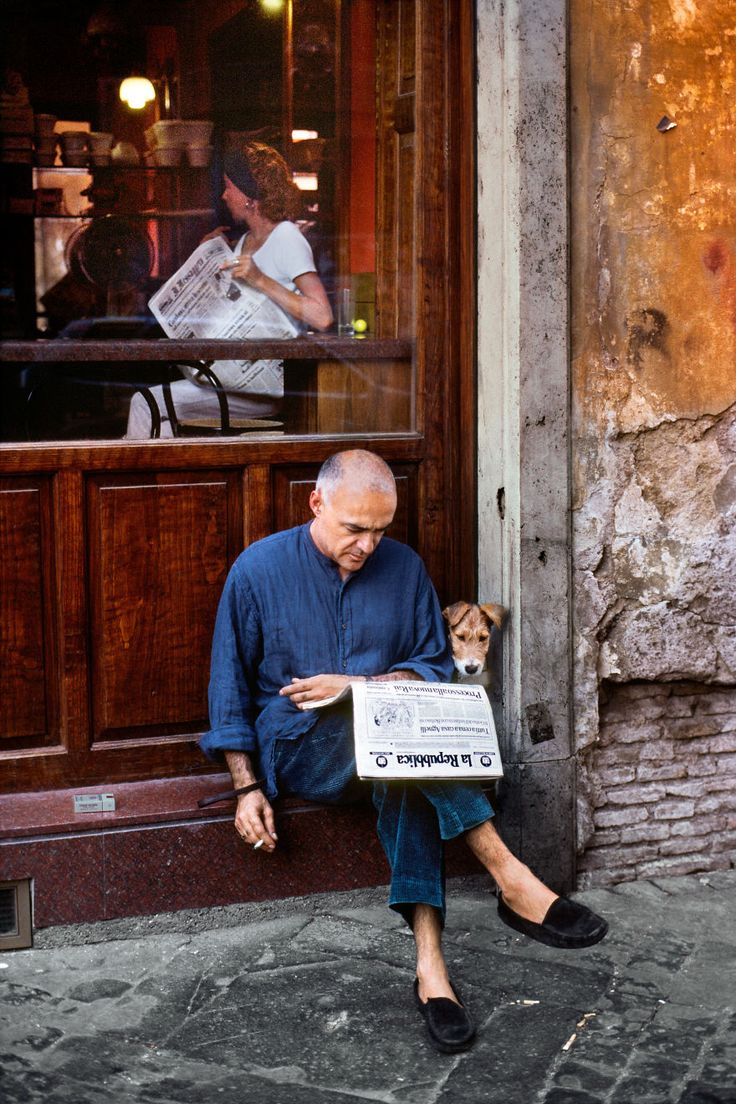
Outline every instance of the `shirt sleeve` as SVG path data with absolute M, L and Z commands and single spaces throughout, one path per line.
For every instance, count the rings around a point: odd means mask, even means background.
M 392 665 L 388 671 L 412 670 L 426 682 L 451 682 L 454 668 L 445 626 L 436 592 L 422 564 L 420 569 L 414 606 L 414 648 L 407 658 Z
M 316 268 L 311 247 L 303 233 L 292 223 L 283 223 L 279 239 L 279 251 L 278 266 L 285 276 L 293 283 L 298 276 L 311 272 L 315 272 Z
M 209 709 L 210 729 L 199 740 L 201 749 L 211 759 L 222 762 L 225 751 L 238 751 L 251 754 L 257 751 L 257 741 L 254 723 L 255 713 L 252 691 L 262 650 L 262 636 L 257 606 L 249 586 L 236 565 L 231 571 L 220 599 L 213 638 L 209 690 Z

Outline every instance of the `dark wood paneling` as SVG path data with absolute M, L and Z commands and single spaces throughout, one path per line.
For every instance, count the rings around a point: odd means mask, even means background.
M 392 465 L 397 484 L 397 508 L 393 523 L 387 532 L 389 536 L 408 544 L 417 550 L 419 542 L 419 530 L 417 510 L 419 471 L 416 467 Z
M 416 276 L 414 260 L 415 250 L 415 226 L 414 211 L 416 199 L 414 194 L 416 157 L 414 133 L 396 134 L 397 202 L 395 211 L 398 254 L 395 313 L 395 336 L 407 337 L 416 335 L 418 323 L 417 313 L 418 307 L 415 294 Z
M 410 356 L 412 347 L 405 341 L 327 335 L 309 335 L 292 339 L 224 340 L 220 339 L 90 340 L 61 339 L 29 341 L 6 341 L 0 344 L 0 363 L 42 363 L 52 365 L 56 363 L 169 362 L 224 359 L 238 357 L 308 360 L 333 359 L 378 359 Z
M 50 512 L 50 488 L 48 479 L 0 480 L 0 560 L 2 567 L 0 586 L 0 750 L 31 748 L 57 743 L 53 720 L 54 680 L 50 665 L 50 643 L 53 637 L 48 599 L 49 564 L 46 558 Z
M 380 430 L 407 433 L 414 429 L 414 370 L 410 361 L 342 362 L 326 361 L 319 365 L 317 386 L 320 395 L 317 426 L 319 432 L 328 434 L 343 433 L 354 434 Z
M 401 96 L 415 91 L 416 57 L 416 0 L 401 0 L 400 4 L 395 5 L 399 8 L 399 42 L 398 57 L 399 61 L 398 84 L 398 91 Z
M 309 521 L 312 516 L 308 503 L 309 495 L 315 484 L 319 466 L 306 464 L 274 468 L 272 473 L 273 489 L 273 531 L 284 530 Z
M 477 71 L 474 33 L 469 30 L 475 26 L 475 0 L 456 0 L 447 24 L 447 39 L 448 133 L 453 139 L 445 186 L 448 245 L 447 262 L 449 299 L 447 309 L 455 324 L 446 328 L 445 342 L 448 356 L 453 345 L 456 362 L 450 386 L 454 395 L 458 428 L 446 443 L 447 480 L 455 487 L 455 496 L 463 501 L 448 539 L 448 600 L 477 594 L 477 574 L 475 552 L 477 548 L 476 475 L 478 449 L 477 428 L 476 345 L 477 340 L 476 251 L 475 213 L 477 208 L 475 142 L 476 127 L 474 83 L 466 78 Z
M 85 757 L 89 747 L 89 707 L 88 622 L 86 579 L 87 573 L 87 530 L 84 513 L 84 476 L 81 470 L 68 469 L 57 473 L 53 481 L 55 528 L 55 572 L 52 601 L 58 626 L 58 638 L 60 703 L 60 737 L 70 754 Z
M 471 184 L 460 176 L 472 163 L 471 149 L 474 132 L 472 101 L 461 93 L 472 69 L 473 6 L 465 0 L 424 0 L 417 4 L 416 37 L 416 153 L 415 176 L 418 201 L 415 208 L 416 244 L 415 269 L 418 424 L 424 430 L 426 446 L 420 487 L 421 551 L 443 602 L 475 595 L 475 474 L 470 459 L 475 457 L 475 424 L 472 344 L 475 330 L 474 301 L 474 231 L 467 200 Z M 461 225 L 455 211 L 461 202 L 466 222 Z M 454 106 L 454 97 L 459 96 L 463 107 Z
M 248 435 L 241 438 L 214 438 L 206 440 L 177 440 L 128 443 L 91 442 L 63 444 L 14 445 L 0 448 L 0 470 L 6 473 L 44 472 L 65 473 L 120 471 L 138 472 L 188 470 L 212 467 L 235 469 L 243 469 L 252 465 L 271 465 L 285 462 L 320 461 L 331 452 L 348 446 L 340 436 L 281 437 L 257 440 Z M 389 439 L 391 459 L 417 461 L 423 457 L 425 446 L 420 436 L 414 433 L 404 436 L 373 434 L 361 434 L 360 447 L 382 451 Z
M 211 640 L 217 603 L 231 559 L 232 499 L 239 496 L 239 481 L 235 474 L 201 473 L 147 477 L 92 478 L 88 487 L 93 702 L 93 732 L 95 740 L 192 732 L 206 727 L 206 698 Z
M 250 544 L 268 535 L 272 530 L 272 503 L 271 470 L 269 464 L 252 464 L 245 470 L 243 491 L 244 497 L 244 521 L 242 546 L 246 547 Z
M 473 106 L 473 0 L 384 0 L 379 5 L 379 88 L 377 306 L 379 333 L 385 337 L 410 336 L 416 340 L 416 428 L 423 434 L 424 448 L 419 485 L 420 549 L 443 601 L 475 595 L 475 527 L 474 288 L 475 274 L 473 164 L 474 119 Z
M 377 210 L 376 241 L 376 327 L 378 335 L 385 336 L 396 333 L 397 264 L 398 260 L 396 207 L 397 176 L 396 153 L 395 109 L 398 92 L 397 84 L 398 74 L 397 52 L 399 4 L 384 1 L 378 5 L 377 38 L 378 99 L 377 108 L 378 125 L 376 163 L 378 185 L 376 198 Z
M 380 335 L 416 339 L 418 375 L 416 425 L 424 433 L 427 446 L 422 511 L 428 522 L 421 546 L 443 592 L 474 594 L 475 569 L 468 553 L 474 533 L 474 507 L 467 490 L 474 485 L 474 297 L 473 86 L 467 75 L 473 72 L 472 4 L 467 0 L 388 0 L 379 6 L 379 54 L 378 233 L 377 314 Z M 447 534 L 448 510 L 454 517 Z M 448 557 L 448 543 L 456 545 Z

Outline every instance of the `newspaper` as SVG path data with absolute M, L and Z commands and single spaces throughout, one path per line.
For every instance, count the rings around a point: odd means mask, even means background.
M 219 236 L 201 244 L 180 268 L 151 298 L 148 306 L 168 337 L 179 339 L 200 338 L 225 339 L 279 339 L 296 337 L 300 328 L 282 309 L 263 293 L 232 277 L 228 267 L 236 261 L 236 255 L 223 238 Z M 217 361 L 214 370 L 225 388 L 257 394 L 280 395 L 283 391 L 282 366 L 279 360 Z M 194 370 L 186 373 L 197 382 L 203 382 Z
M 310 705 L 319 708 L 352 694 L 357 775 L 364 779 L 489 779 L 502 777 L 503 771 L 495 726 L 489 700 L 483 686 L 405 681 L 351 682 L 339 695 Z

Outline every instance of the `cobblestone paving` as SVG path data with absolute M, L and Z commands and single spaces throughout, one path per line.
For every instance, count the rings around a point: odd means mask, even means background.
M 440 1056 L 427 1044 L 412 998 L 412 939 L 381 902 L 379 890 L 39 932 L 35 949 L 0 956 L 0 1099 L 6 1104 L 115 1104 L 128 1101 L 143 1104 L 354 1104 L 361 1101 L 412 1104 L 736 1104 L 736 872 L 624 884 L 579 895 L 609 919 L 612 931 L 601 945 L 579 953 L 554 951 L 516 936 L 497 921 L 492 897 L 480 879 L 454 885 L 445 941 L 453 977 L 480 1024 L 474 1049 L 458 1056 Z

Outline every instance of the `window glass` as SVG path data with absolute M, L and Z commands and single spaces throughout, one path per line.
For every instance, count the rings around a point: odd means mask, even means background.
M 399 261 L 378 257 L 377 210 L 391 203 L 387 181 L 377 188 L 379 154 L 377 57 L 381 48 L 375 0 L 252 0 L 87 2 L 5 1 L 0 18 L 5 51 L 0 98 L 0 163 L 3 242 L 0 303 L 2 406 L 0 441 L 139 440 L 171 436 L 315 433 L 406 432 L 414 429 L 412 342 L 393 310 L 381 319 L 376 271 L 390 272 L 397 288 L 403 280 Z

